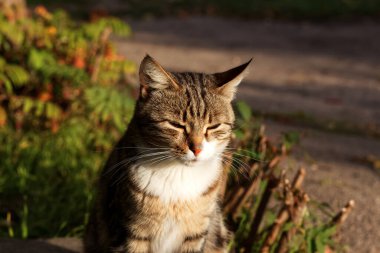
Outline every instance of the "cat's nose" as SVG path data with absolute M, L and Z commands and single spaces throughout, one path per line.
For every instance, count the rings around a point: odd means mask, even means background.
M 192 151 L 196 157 L 197 156 L 201 153 L 202 150 L 199 148 L 194 148 L 196 149 L 192 149 Z
M 201 153 L 202 149 L 202 139 L 195 138 L 190 142 L 189 149 L 195 154 L 193 155 L 197 156 Z
M 202 149 L 202 147 L 201 143 L 193 143 L 189 145 L 189 148 L 193 153 L 196 157 L 201 153 Z

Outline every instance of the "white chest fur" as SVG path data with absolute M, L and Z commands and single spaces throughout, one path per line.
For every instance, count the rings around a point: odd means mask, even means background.
M 219 159 L 211 159 L 206 161 L 203 161 L 193 166 L 188 166 L 178 161 L 174 162 L 169 162 L 160 164 L 153 167 L 141 166 L 135 169 L 134 178 L 141 189 L 151 194 L 159 197 L 163 202 L 167 203 L 173 201 L 184 201 L 193 199 L 199 196 L 208 189 L 209 186 L 219 177 L 221 170 L 221 164 Z
M 141 189 L 153 195 L 157 196 L 165 203 L 190 200 L 199 196 L 207 190 L 209 186 L 213 184 L 218 178 L 221 172 L 221 164 L 219 159 L 211 159 L 200 163 L 195 166 L 187 166 L 179 162 L 174 162 L 158 165 L 151 167 L 142 166 L 135 168 L 134 178 Z M 159 231 L 152 240 L 151 248 L 152 252 L 159 253 L 165 253 L 176 252 L 184 239 L 184 235 L 175 218 L 168 215 L 165 219 Z
M 155 253 L 166 253 L 177 252 L 183 240 L 183 234 L 179 227 L 176 223 L 174 219 L 167 217 L 163 224 L 162 225 L 161 230 L 157 233 L 153 239 L 151 247 L 151 251 Z

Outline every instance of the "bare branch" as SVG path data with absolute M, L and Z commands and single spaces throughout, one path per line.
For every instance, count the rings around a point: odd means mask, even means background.
M 338 226 L 345 222 L 345 221 L 349 215 L 352 211 L 355 205 L 355 204 L 354 200 L 350 200 L 332 220 L 330 223 L 333 225 L 337 225 Z

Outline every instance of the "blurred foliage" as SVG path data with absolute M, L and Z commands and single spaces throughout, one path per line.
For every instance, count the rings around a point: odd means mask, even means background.
M 134 101 L 130 94 L 130 86 L 126 85 L 128 75 L 135 72 L 135 65 L 116 53 L 109 39 L 111 32 L 117 35 L 126 36 L 130 35 L 130 28 L 123 22 L 114 18 L 103 18 L 80 24 L 75 23 L 65 12 L 59 11 L 51 13 L 41 6 L 37 6 L 31 14 L 20 15 L 19 8 L 1 8 L 0 13 L 0 179 L 0 236 L 5 235 L 25 238 L 29 237 L 79 235 L 87 218 L 89 205 L 93 195 L 93 183 L 98 171 L 112 146 L 124 131 L 133 111 Z

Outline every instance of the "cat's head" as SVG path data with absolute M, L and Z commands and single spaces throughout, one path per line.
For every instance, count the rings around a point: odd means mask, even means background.
M 191 165 L 219 157 L 229 142 L 234 122 L 234 115 L 231 103 L 235 95 L 236 89 L 246 73 L 251 60 L 244 64 L 224 72 L 212 74 L 194 73 L 176 73 L 167 71 L 156 61 L 151 57 L 147 55 L 143 60 L 140 66 L 139 76 L 140 80 L 140 96 L 138 101 L 135 115 L 143 144 L 171 158 L 182 162 L 187 165 Z

